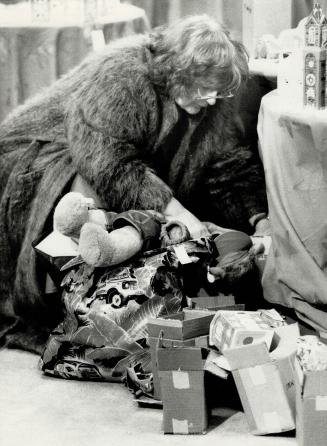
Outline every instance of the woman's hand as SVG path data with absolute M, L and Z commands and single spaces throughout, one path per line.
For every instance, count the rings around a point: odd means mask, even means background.
M 168 221 L 173 220 L 177 220 L 185 225 L 188 229 L 190 233 L 192 239 L 193 239 L 209 235 L 209 233 L 207 227 L 189 211 L 185 210 L 186 211 L 179 214 L 175 217 L 166 217 Z
M 268 218 L 265 218 L 258 221 L 255 227 L 255 231 L 253 235 L 256 236 L 267 236 L 271 235 L 271 227 L 270 222 Z
M 174 220 L 177 220 L 184 224 L 188 229 L 192 238 L 197 238 L 209 235 L 209 232 L 206 226 L 195 216 L 189 211 L 178 201 L 173 197 L 168 204 L 164 212 L 163 212 L 167 222 Z

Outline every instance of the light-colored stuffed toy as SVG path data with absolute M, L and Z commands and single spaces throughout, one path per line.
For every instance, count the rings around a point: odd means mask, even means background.
M 109 212 L 96 208 L 93 198 L 87 198 L 79 192 L 68 192 L 58 203 L 54 212 L 54 229 L 76 241 L 79 247 L 78 251 L 84 262 L 95 267 L 103 267 L 117 265 L 129 259 L 140 252 L 150 249 L 181 243 L 191 238 L 187 227 L 179 221 L 166 221 L 163 215 L 154 211 L 133 210 L 121 213 Z M 262 251 L 263 246 L 254 246 L 250 237 L 246 234 L 241 232 L 219 227 L 211 223 L 205 223 L 209 233 L 218 235 L 214 240 L 219 255 L 216 261 L 216 265 L 208 267 L 208 281 L 213 282 L 224 278 L 231 282 L 235 282 L 254 267 L 254 257 Z
M 54 212 L 54 229 L 78 242 L 80 255 L 87 264 L 97 267 L 102 267 L 116 265 L 129 259 L 141 251 L 184 241 L 190 239 L 190 235 L 186 226 L 177 221 L 166 222 L 164 216 L 158 212 L 134 210 L 118 214 L 114 212 L 109 212 L 96 208 L 93 199 L 84 197 L 80 192 L 69 192 L 58 203 Z

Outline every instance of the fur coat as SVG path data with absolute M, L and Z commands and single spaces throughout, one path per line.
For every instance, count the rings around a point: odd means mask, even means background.
M 163 210 L 173 195 L 187 208 L 201 219 L 237 229 L 250 231 L 248 220 L 254 214 L 266 211 L 266 199 L 263 171 L 257 152 L 242 144 L 242 135 L 233 100 L 218 100 L 216 104 L 193 116 L 179 109 L 168 93 L 157 88 L 151 77 L 152 55 L 147 37 L 124 39 L 107 47 L 103 53 L 91 56 L 49 88 L 14 111 L 0 126 L 0 313 L 8 317 L 15 314 L 29 325 L 37 323 L 48 324 L 54 317 L 56 303 L 45 302 L 42 296 L 43 278 L 31 245 L 43 232 L 51 230 L 53 207 L 68 189 L 77 172 L 93 187 L 107 209 L 119 212 L 134 208 Z

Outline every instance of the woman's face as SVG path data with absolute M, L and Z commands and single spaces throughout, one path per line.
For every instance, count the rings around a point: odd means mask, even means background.
M 176 104 L 180 106 L 184 110 L 191 115 L 196 115 L 203 108 L 208 107 L 208 105 L 215 105 L 217 99 L 222 99 L 231 98 L 235 95 L 230 91 L 220 91 L 207 88 L 197 88 L 199 89 L 188 92 L 183 95 L 177 96 L 175 99 Z
M 209 105 L 215 105 L 216 101 L 219 96 L 217 94 L 217 90 L 211 90 L 199 89 L 195 92 L 192 92 L 176 97 L 175 102 L 184 110 L 188 113 L 192 115 L 199 113 L 201 109 L 205 108 Z

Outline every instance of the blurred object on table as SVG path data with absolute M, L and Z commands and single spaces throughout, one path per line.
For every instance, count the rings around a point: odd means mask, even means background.
M 92 31 L 99 31 L 105 43 L 127 35 L 149 31 L 149 23 L 144 10 L 129 4 L 122 4 L 117 0 L 106 0 L 90 1 L 88 8 L 82 9 L 84 3 L 80 0 L 65 0 L 59 1 L 49 0 L 49 8 L 45 10 L 35 8 L 31 3 L 26 1 L 11 5 L 0 4 L 0 123 L 6 115 L 18 105 L 53 82 L 75 66 L 93 49 L 97 49 L 96 42 L 101 45 L 101 39 L 96 36 L 92 35 Z M 95 9 L 91 8 L 91 2 Z

